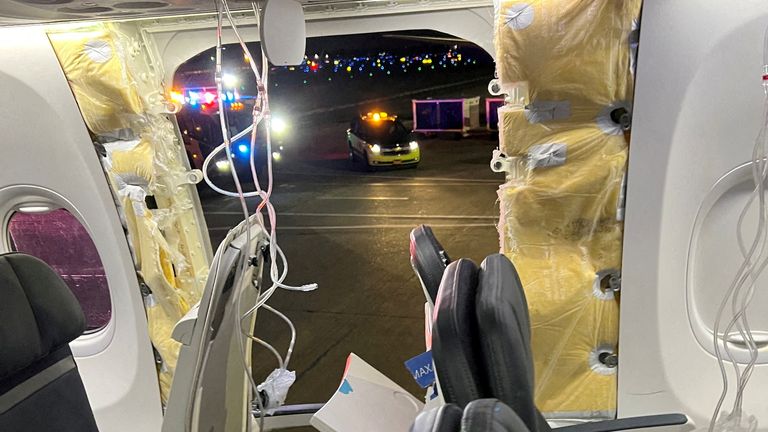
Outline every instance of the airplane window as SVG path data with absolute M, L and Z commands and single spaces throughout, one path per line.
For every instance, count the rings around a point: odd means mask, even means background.
M 79 301 L 86 317 L 86 333 L 91 333 L 103 328 L 110 322 L 112 309 L 106 275 L 94 243 L 86 230 L 72 214 L 64 209 L 56 209 L 51 211 L 39 213 L 31 213 L 17 212 L 12 214 L 8 224 L 8 230 L 13 250 L 35 256 L 48 264 L 62 277 Z

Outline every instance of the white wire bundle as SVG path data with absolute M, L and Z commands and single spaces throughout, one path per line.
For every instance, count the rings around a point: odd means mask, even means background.
M 754 431 L 758 424 L 753 416 L 743 419 L 743 396 L 755 366 L 758 356 L 758 350 L 750 327 L 747 311 L 754 297 L 758 279 L 768 265 L 768 202 L 766 198 L 765 183 L 768 177 L 768 27 L 765 34 L 764 49 L 763 86 L 765 95 L 762 127 L 756 139 L 752 154 L 752 173 L 754 188 L 739 216 L 736 232 L 738 244 L 743 260 L 717 311 L 713 332 L 714 336 L 714 350 L 722 377 L 723 388 L 709 425 L 709 432 L 717 430 L 739 431 L 743 430 Z M 731 351 L 728 340 L 734 328 L 746 345 L 750 361 L 745 365 L 740 365 Z M 736 391 L 731 413 L 720 412 L 728 393 L 729 380 L 722 351 L 733 367 L 736 379 Z M 748 249 L 745 244 L 743 227 L 745 218 L 757 200 L 758 220 L 757 229 L 751 244 Z M 729 304 L 732 317 L 721 333 L 721 326 L 726 309 Z M 741 420 L 746 420 L 745 426 Z
M 287 259 L 278 244 L 276 229 L 277 223 L 275 210 L 270 200 L 273 189 L 273 177 L 271 131 L 271 118 L 267 88 L 268 80 L 268 60 L 262 51 L 262 73 L 258 70 L 256 63 L 238 29 L 226 0 L 217 0 L 216 83 L 219 101 L 219 116 L 224 142 L 215 148 L 205 160 L 203 166 L 204 179 L 212 189 L 224 195 L 239 198 L 245 221 L 250 219 L 246 198 L 258 196 L 261 200 L 255 212 L 255 218 L 269 242 L 270 264 L 269 274 L 272 285 L 259 295 L 255 305 L 240 316 L 242 297 L 247 285 L 245 281 L 235 288 L 236 327 L 240 334 L 267 348 L 276 357 L 280 370 L 287 370 L 296 340 L 295 326 L 287 317 L 266 303 L 278 288 L 297 291 L 310 291 L 317 288 L 316 283 L 296 287 L 284 284 L 288 269 Z M 223 103 L 225 99 L 222 78 L 222 35 L 224 14 L 225 15 L 250 65 L 257 84 L 258 94 L 254 108 L 252 124 L 246 129 L 233 137 L 230 137 L 227 119 Z M 291 332 L 291 339 L 285 357 L 281 356 L 273 346 L 251 334 L 252 330 L 243 328 L 243 323 L 261 307 L 275 314 L 289 325 Z M 245 194 L 235 168 L 231 150 L 231 142 L 247 135 L 251 133 L 250 148 L 250 169 L 256 190 Z M 222 150 L 225 151 L 237 192 L 227 191 L 215 185 L 208 176 L 208 168 L 211 162 Z M 257 174 L 255 159 L 258 127 L 263 120 L 265 126 L 268 182 L 266 190 L 262 189 Z M 260 430 L 263 430 L 265 409 L 258 394 L 258 387 L 250 369 L 243 344 L 243 338 L 239 336 L 238 340 L 242 361 L 260 411 Z M 250 229 L 246 229 L 246 246 L 238 270 L 242 274 L 247 270 L 252 243 Z M 270 224 L 269 231 L 265 225 L 262 212 L 266 208 Z M 259 13 L 257 3 L 251 3 L 253 11 L 259 24 Z M 282 272 L 279 268 L 278 259 L 282 264 Z

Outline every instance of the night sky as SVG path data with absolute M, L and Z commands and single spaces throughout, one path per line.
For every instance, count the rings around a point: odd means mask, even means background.
M 330 59 L 338 58 L 376 56 L 383 53 L 391 54 L 396 57 L 440 53 L 453 49 L 467 58 L 475 60 L 474 67 L 487 68 L 493 65 L 492 58 L 485 51 L 473 44 L 442 33 L 431 31 L 407 31 L 382 33 L 308 38 L 306 53 L 311 61 L 317 53 L 321 61 L 328 55 Z M 213 75 L 214 63 L 211 58 L 215 56 L 215 49 L 211 48 L 191 59 L 180 67 L 176 74 L 175 87 L 205 87 L 214 85 Z M 225 71 L 237 72 L 239 68 L 244 71 L 248 71 L 248 66 L 243 60 L 242 50 L 236 45 L 226 45 L 223 54 L 223 62 Z M 271 68 L 277 79 L 288 78 L 281 75 L 300 75 L 300 70 L 292 71 L 282 68 Z M 248 43 L 253 56 L 260 52 L 259 43 Z

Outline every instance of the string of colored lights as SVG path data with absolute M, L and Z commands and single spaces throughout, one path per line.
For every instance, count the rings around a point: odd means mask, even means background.
M 446 52 L 430 53 L 422 53 L 413 55 L 401 56 L 385 52 L 381 52 L 375 55 L 359 56 L 335 56 L 315 54 L 311 57 L 306 55 L 302 65 L 282 68 L 288 71 L 297 71 L 309 74 L 326 70 L 336 74 L 342 73 L 353 77 L 359 75 L 372 77 L 378 74 L 384 74 L 389 75 L 393 72 L 397 71 L 401 72 L 433 70 L 440 68 L 445 69 L 452 67 L 468 66 L 477 64 L 477 59 L 464 55 L 455 49 L 451 49 Z
M 281 67 L 272 70 L 284 70 L 292 72 L 315 73 L 326 70 L 336 73 L 344 73 L 348 75 L 364 75 L 371 76 L 382 73 L 387 74 L 397 71 L 407 72 L 412 70 L 417 71 L 435 70 L 440 68 L 445 69 L 452 67 L 477 65 L 478 59 L 459 51 L 457 45 L 447 51 L 425 52 L 409 55 L 398 55 L 384 51 L 371 55 L 362 55 L 348 56 L 316 53 L 312 55 L 305 55 L 304 61 L 299 66 Z M 242 61 L 247 64 L 247 59 Z
M 426 52 L 410 55 L 397 55 L 387 52 L 380 52 L 374 55 L 352 56 L 322 54 L 306 55 L 303 62 L 298 66 L 282 67 L 274 67 L 273 72 L 296 73 L 308 75 L 303 81 L 303 85 L 309 84 L 313 77 L 323 80 L 332 81 L 334 76 L 345 77 L 352 80 L 357 77 L 371 78 L 411 72 L 426 72 L 452 68 L 469 67 L 478 64 L 478 59 L 462 53 L 455 47 L 447 51 L 435 52 Z M 215 111 L 218 107 L 218 96 L 214 88 L 198 87 L 171 92 L 171 98 L 182 105 L 187 105 L 205 111 Z M 227 73 L 224 77 L 227 87 L 225 105 L 230 111 L 241 111 L 247 106 L 241 101 L 252 97 L 240 94 L 236 88 L 238 83 L 235 75 Z M 279 82 L 274 82 L 273 86 L 279 86 Z

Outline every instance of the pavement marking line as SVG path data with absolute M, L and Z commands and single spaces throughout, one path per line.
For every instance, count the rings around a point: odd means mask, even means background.
M 409 219 L 455 219 L 459 220 L 464 219 L 488 219 L 495 220 L 499 219 L 499 216 L 475 215 L 434 215 L 404 214 L 384 214 L 386 215 L 367 213 L 352 214 L 342 213 L 298 213 L 284 212 L 277 215 L 286 216 L 298 216 L 321 217 L 353 217 L 376 218 Z
M 440 219 L 471 220 L 482 219 L 497 220 L 500 216 L 476 215 L 434 215 L 428 214 L 424 215 L 418 214 L 386 214 L 364 213 L 311 213 L 289 212 L 277 212 L 277 216 L 298 217 L 344 217 L 367 218 L 396 219 Z M 238 212 L 233 211 L 231 212 L 221 211 L 223 212 L 205 212 L 206 215 L 243 215 L 242 211 Z
M 453 183 L 446 181 L 437 181 L 433 182 L 418 182 L 406 183 L 402 182 L 392 183 L 363 183 L 360 185 L 369 186 L 385 186 L 389 187 L 404 186 L 426 186 L 424 187 L 433 186 L 461 186 L 476 187 L 481 186 L 485 187 L 492 184 L 497 186 L 502 184 L 502 182 L 496 182 L 492 183 L 488 182 L 461 182 Z M 336 183 L 340 185 L 350 185 L 347 183 Z M 323 183 L 323 185 L 327 185 L 330 183 Z
M 457 186 L 472 187 L 486 187 L 489 185 L 499 186 L 503 184 L 503 182 L 471 182 L 455 181 L 455 182 L 442 180 L 431 182 L 405 182 L 385 183 L 381 182 L 373 183 L 360 183 L 356 185 L 363 186 L 388 187 L 409 186 L 422 186 L 426 187 L 435 186 L 449 186 L 453 187 Z M 316 184 L 317 187 L 334 186 L 356 186 L 351 184 L 348 182 L 325 182 Z M 308 192 L 305 190 L 300 191 L 293 188 L 287 188 L 295 190 L 289 191 L 280 191 L 283 193 L 297 193 Z
M 415 225 L 409 224 L 376 224 L 374 225 L 351 225 L 329 226 L 325 225 L 321 226 L 278 226 L 276 230 L 351 230 L 374 229 L 413 229 Z M 496 227 L 496 224 L 490 223 L 475 223 L 473 224 L 430 224 L 430 227 L 437 228 L 456 228 L 479 227 Z M 208 231 L 229 231 L 232 227 L 213 227 L 208 229 Z
M 352 177 L 360 179 L 370 178 L 394 180 L 419 181 L 446 181 L 466 183 L 479 183 L 500 184 L 504 183 L 504 178 L 494 179 L 459 178 L 451 177 L 420 177 L 416 176 L 412 177 L 398 176 L 374 175 L 364 175 L 364 176 L 342 173 L 333 174 L 331 173 L 311 173 L 303 172 L 279 171 L 277 174 L 297 175 L 323 177 Z
M 411 199 L 408 197 L 389 197 L 376 196 L 372 197 L 318 197 L 315 199 L 324 200 L 369 200 L 382 201 L 386 200 L 399 201 L 406 201 Z

